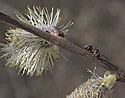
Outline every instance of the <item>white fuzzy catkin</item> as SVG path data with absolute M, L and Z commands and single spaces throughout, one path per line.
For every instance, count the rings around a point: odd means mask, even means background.
M 14 28 L 16 29 L 11 29 L 9 30 L 5 33 L 6 37 L 6 39 L 5 37 L 6 43 L 4 44 L 0 44 L 2 46 L 1 50 L 4 54 L 0 57 L 4 57 L 6 60 L 6 66 L 8 66 L 14 68 L 19 68 L 19 73 L 28 75 L 33 76 L 34 73 L 36 73 L 36 76 L 42 76 L 43 73 L 49 71 L 51 71 L 52 72 L 54 68 L 53 57 L 55 60 L 59 60 L 61 58 L 61 54 L 59 51 L 59 47 L 43 39 L 42 38 L 30 33 L 30 32 L 24 30 L 19 28 Z M 60 9 L 57 9 L 57 11 L 54 16 L 54 14 L 53 7 L 50 15 L 46 7 L 41 10 L 41 8 L 39 7 L 35 7 L 34 5 L 33 10 L 28 7 L 28 9 L 25 14 L 24 16 L 18 12 L 16 14 L 17 18 L 22 21 L 40 29 L 49 33 L 53 35 L 54 35 L 54 28 L 58 26 L 57 25 L 61 19 L 59 16 L 60 14 Z M 70 21 L 67 25 L 63 25 L 60 27 L 58 28 L 64 33 L 66 33 L 68 31 L 68 27 L 72 25 L 74 23 Z
M 116 81 L 115 75 L 111 74 L 108 72 L 104 74 L 104 77 L 101 77 L 94 73 L 93 74 L 92 78 L 90 79 L 88 79 L 88 81 L 82 84 L 77 88 L 69 95 L 66 96 L 66 98 L 108 98 L 108 94 L 109 95 L 111 94 L 111 90 L 113 86 Z

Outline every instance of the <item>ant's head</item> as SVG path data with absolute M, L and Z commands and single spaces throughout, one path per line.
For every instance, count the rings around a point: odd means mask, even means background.
M 93 49 L 93 45 L 85 45 L 84 48 L 85 50 L 90 51 Z

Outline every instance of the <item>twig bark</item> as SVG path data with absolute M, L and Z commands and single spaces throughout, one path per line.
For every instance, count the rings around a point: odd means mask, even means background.
M 120 68 L 113 64 L 105 60 L 103 60 L 103 62 L 100 60 L 98 60 L 92 56 L 92 54 L 84 49 L 79 47 L 79 46 L 76 45 L 66 39 L 62 38 L 58 38 L 54 36 L 39 29 L 31 25 L 25 23 L 19 20 L 13 18 L 1 12 L 0 13 L 0 21 L 3 22 L 16 26 L 29 32 L 38 36 L 51 42 L 69 51 L 78 55 L 84 56 L 87 59 L 94 62 L 94 63 L 96 62 L 97 63 L 108 70 L 116 75 L 117 79 L 118 80 L 116 81 L 125 82 L 125 72 L 120 69 Z

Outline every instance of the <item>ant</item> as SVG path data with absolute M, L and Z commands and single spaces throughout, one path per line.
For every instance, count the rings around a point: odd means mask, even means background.
M 62 31 L 61 32 L 59 28 L 55 27 L 54 26 L 53 33 L 54 31 L 53 35 L 57 37 L 61 37 L 64 38 L 64 33 Z M 46 30 L 47 33 L 51 33 L 50 32 Z
M 94 45 L 85 45 L 84 48 L 85 50 L 90 51 L 99 61 L 100 57 L 100 53 L 98 49 L 94 49 L 93 46 Z
M 64 33 L 62 31 L 61 32 L 59 28 L 55 27 L 54 28 L 54 36 L 59 37 L 65 38 L 64 37 Z

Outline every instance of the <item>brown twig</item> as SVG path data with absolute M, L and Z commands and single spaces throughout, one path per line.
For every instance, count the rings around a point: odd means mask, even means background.
M 25 23 L 19 20 L 13 18 L 1 12 L 0 13 L 0 21 L 11 24 L 12 25 L 16 26 L 29 32 L 43 38 L 44 39 L 45 39 L 67 50 L 78 55 L 79 55 L 83 56 L 89 60 L 97 63 L 108 70 L 116 75 L 117 79 L 117 81 L 125 82 L 125 72 L 121 70 L 120 69 L 120 68 L 113 64 L 105 60 L 103 62 L 100 60 L 95 59 L 97 58 L 93 58 L 92 54 L 85 50 L 86 49 L 81 48 L 78 46 L 72 43 L 66 39 L 62 38 L 58 38 L 54 36 L 39 29 L 31 25 Z

